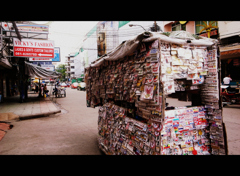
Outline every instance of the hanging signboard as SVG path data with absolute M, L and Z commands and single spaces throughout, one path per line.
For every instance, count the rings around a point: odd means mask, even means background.
M 47 70 L 54 71 L 55 66 L 53 65 L 41 65 L 41 67 Z
M 33 23 L 27 24 L 20 24 L 16 23 L 16 25 L 20 34 L 23 38 L 40 39 L 48 39 L 49 30 L 49 26 L 47 25 L 31 24 Z M 14 28 L 12 23 L 2 22 L 2 28 L 5 33 L 7 34 L 4 34 L 8 37 L 16 37 L 17 35 Z
M 214 29 L 216 30 L 212 30 L 210 33 L 210 37 L 213 38 L 212 36 L 217 36 L 218 34 L 218 29 Z M 200 35 L 200 36 L 207 37 L 208 37 L 208 34 L 206 32 L 202 32 Z
M 16 24 L 17 28 L 18 28 L 19 32 L 25 32 L 40 33 L 49 33 L 49 26 L 47 25 L 31 24 Z M 2 22 L 2 26 L 4 31 L 11 31 L 15 32 L 14 28 L 13 27 L 12 23 L 10 23 Z
M 29 58 L 29 61 L 47 61 L 56 62 L 60 62 L 60 47 L 54 47 L 54 58 Z
M 33 57 L 50 58 L 54 58 L 54 41 L 46 40 L 42 40 L 26 39 L 22 39 L 21 41 L 16 38 L 13 38 L 14 56 L 19 57 Z

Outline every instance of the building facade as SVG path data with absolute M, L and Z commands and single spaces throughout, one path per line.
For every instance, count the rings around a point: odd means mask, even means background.
M 65 62 L 66 74 L 66 78 L 69 82 L 74 76 L 75 78 L 75 67 L 74 60 L 75 54 L 73 53 L 69 53 L 71 54 L 67 54 L 69 55 L 64 57 L 67 58 Z
M 48 40 L 49 28 L 47 24 L 43 25 L 36 24 L 30 21 L 1 21 L 0 26 L 1 26 L 0 31 L 0 71 L 0 101 L 4 100 L 4 98 L 16 95 L 20 95 L 20 102 L 23 102 L 27 98 L 28 94 L 27 95 L 28 86 L 30 83 L 30 75 L 26 74 L 25 65 L 25 61 L 29 63 L 29 57 L 20 57 L 14 56 L 13 51 L 14 49 L 13 40 L 17 38 L 18 40 L 25 39 L 33 39 Z
M 86 34 L 79 52 L 75 57 L 76 63 L 74 60 L 75 73 L 77 78 L 80 74 L 84 74 L 84 68 L 89 66 L 90 63 L 94 61 L 98 58 L 107 53 L 116 47 L 124 41 L 131 39 L 135 37 L 146 30 L 146 31 L 150 31 L 154 29 L 155 25 L 154 21 L 100 21 Z M 156 24 L 158 31 L 163 29 L 163 21 L 156 21 Z M 131 27 L 128 25 L 130 24 L 134 25 Z
M 199 25 L 203 25 L 205 26 L 211 24 L 218 28 L 212 28 L 210 32 L 210 38 L 214 38 L 219 40 L 220 46 L 221 58 L 221 77 L 224 78 L 228 74 L 230 74 L 233 80 L 232 82 L 233 84 L 237 83 L 240 79 L 238 75 L 240 75 L 240 22 L 238 21 L 156 21 L 157 24 L 163 32 L 170 32 L 179 30 L 183 30 L 199 36 L 208 37 L 207 31 L 201 31 L 204 27 Z M 150 31 L 154 26 L 154 21 L 100 21 L 97 25 L 92 28 L 86 35 L 78 54 L 75 57 L 76 60 L 79 60 L 78 63 L 72 63 L 72 68 L 69 64 L 69 68 L 68 72 L 70 73 L 72 69 L 78 70 L 76 67 L 80 68 L 79 72 L 83 73 L 84 67 L 88 67 L 89 64 L 108 52 L 120 44 L 125 40 L 132 39 L 137 35 L 145 31 Z M 130 24 L 134 25 L 131 27 L 128 25 Z
M 220 40 L 221 45 L 220 49 L 221 53 L 221 72 L 222 78 L 223 78 L 229 74 L 233 80 L 231 82 L 232 85 L 235 86 L 240 83 L 240 33 L 240 21 L 220 21 L 218 22 L 219 26 L 219 30 L 220 36 L 221 42 Z
M 219 28 L 213 28 L 210 33 L 210 38 L 214 38 L 219 40 L 220 46 L 220 50 L 221 70 L 221 75 L 222 79 L 226 76 L 230 74 L 230 75 L 232 79 L 231 84 L 233 87 L 240 83 L 240 21 L 218 21 L 213 24 Z M 202 28 L 201 26 L 196 26 L 199 24 L 205 25 L 203 21 L 187 21 L 183 22 L 179 21 L 165 21 L 164 24 L 164 32 L 168 32 L 176 30 L 184 30 L 194 34 L 206 37 L 208 37 L 206 31 L 199 33 Z M 204 21 L 209 25 L 210 21 Z
M 202 36 L 204 37 L 208 37 L 206 31 L 201 32 L 201 29 L 203 29 L 203 27 L 197 25 L 205 25 L 205 22 L 208 25 L 213 22 L 212 26 L 218 26 L 218 22 L 208 21 L 164 21 L 163 24 L 164 28 L 164 32 L 169 32 L 181 30 L 190 32 L 190 33 Z M 216 40 L 219 36 L 218 28 L 215 28 L 211 30 L 210 34 L 210 38 L 215 38 Z

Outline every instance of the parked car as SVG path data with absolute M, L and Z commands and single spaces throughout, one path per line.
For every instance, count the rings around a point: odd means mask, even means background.
M 75 82 L 71 84 L 71 88 L 73 89 L 77 89 L 78 84 L 79 83 Z
M 71 84 L 69 83 L 67 83 L 67 87 L 70 87 Z
M 67 84 L 65 83 L 61 83 L 61 87 L 67 87 Z
M 77 90 L 85 90 L 86 84 L 85 82 L 80 82 L 77 87 Z

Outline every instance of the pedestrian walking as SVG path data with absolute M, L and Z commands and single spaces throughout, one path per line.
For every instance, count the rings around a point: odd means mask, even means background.
M 36 89 L 35 87 L 36 93 L 38 93 L 38 88 L 39 88 L 37 84 L 36 85 Z
M 43 88 L 44 95 L 45 93 L 47 97 L 48 92 L 50 91 L 48 90 L 47 89 L 46 83 Z
M 43 98 L 44 94 L 43 88 L 44 88 L 43 84 L 41 84 L 41 85 L 41 95 Z

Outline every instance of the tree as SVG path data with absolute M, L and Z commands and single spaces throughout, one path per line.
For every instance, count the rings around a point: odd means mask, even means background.
M 201 26 L 204 28 L 202 29 L 201 30 L 199 33 L 203 32 L 205 29 L 208 35 L 208 38 L 210 38 L 210 33 L 212 28 L 219 28 L 216 26 L 211 26 L 217 21 L 213 21 L 209 23 L 209 26 L 206 21 L 203 21 L 205 25 L 200 25 L 202 24 L 195 25 L 197 26 Z
M 65 81 L 66 77 L 66 67 L 65 66 L 67 65 L 63 64 L 61 64 L 57 66 L 56 71 L 62 74 L 60 78 L 60 81 Z

